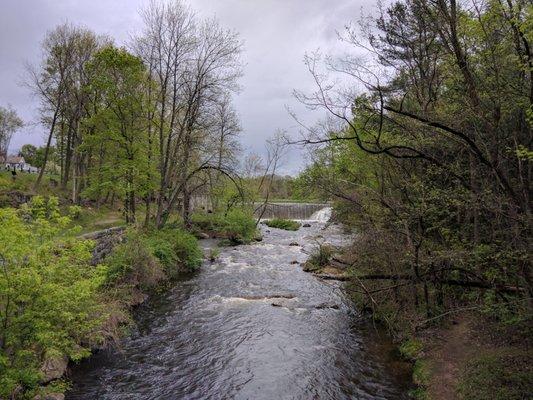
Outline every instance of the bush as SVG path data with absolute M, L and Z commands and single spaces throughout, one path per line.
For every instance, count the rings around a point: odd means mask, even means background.
M 421 352 L 423 348 L 423 344 L 418 340 L 414 338 L 411 338 L 404 341 L 399 347 L 399 351 L 402 356 L 403 357 L 408 360 L 416 360 Z
M 196 213 L 192 215 L 191 220 L 194 229 L 206 232 L 215 232 L 218 236 L 229 239 L 232 244 L 248 243 L 255 237 L 257 229 L 255 221 L 251 212 L 238 209 L 233 209 L 224 214 L 218 214 Z
M 224 218 L 222 214 L 206 213 L 193 213 L 191 216 L 191 222 L 194 228 L 204 232 L 219 232 L 224 224 Z
M 300 228 L 301 224 L 295 221 L 287 219 L 275 218 L 274 219 L 268 220 L 265 223 L 267 226 L 280 229 L 291 231 L 296 231 Z
M 226 214 L 223 225 L 223 231 L 229 240 L 234 243 L 249 243 L 254 237 L 257 230 L 256 223 L 251 213 L 246 212 L 238 209 L 233 209 Z
M 149 232 L 147 236 L 148 244 L 152 253 L 163 265 L 168 276 L 172 278 L 181 272 L 194 270 L 200 266 L 203 256 L 201 249 L 199 248 L 197 239 L 192 235 L 179 228 L 167 228 L 162 230 Z
M 319 244 L 315 251 L 314 251 L 306 262 L 304 268 L 305 271 L 310 272 L 318 271 L 325 267 L 329 265 L 330 262 L 333 255 L 334 250 L 331 246 L 323 244 Z
M 127 234 L 125 243 L 118 245 L 106 260 L 109 267 L 108 278 L 108 284 L 126 284 L 143 289 L 152 288 L 167 278 L 174 278 L 181 272 L 187 272 L 196 269 L 201 263 L 203 256 L 195 237 L 179 228 L 166 228 L 162 230 L 155 230 L 143 233 L 133 229 Z
M 63 225 L 70 221 L 56 215 L 56 206 L 54 200 L 47 203 L 37 200 L 35 209 L 28 208 L 29 215 L 10 208 L 0 209 L 0 261 L 4 270 L 0 277 L 0 302 L 3 306 L 0 314 L 2 345 L 0 352 L 0 398 L 11 398 L 21 386 L 29 396 L 43 378 L 39 370 L 46 357 L 67 357 L 75 361 L 90 355 L 90 345 L 102 339 L 101 325 L 106 318 L 107 311 L 100 300 L 100 290 L 106 275 L 105 266 L 90 267 L 93 242 L 69 237 L 61 237 Z
M 116 246 L 110 256 L 107 257 L 105 261 L 108 266 L 108 270 L 106 282 L 108 286 L 126 286 L 133 288 L 147 289 L 155 286 L 165 278 L 165 274 L 162 266 L 158 259 L 153 253 L 146 238 L 135 231 L 131 231 L 127 234 L 125 242 Z

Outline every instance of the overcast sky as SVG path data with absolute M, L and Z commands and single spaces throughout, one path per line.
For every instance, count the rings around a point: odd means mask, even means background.
M 319 49 L 323 52 L 336 52 L 341 48 L 335 33 L 351 21 L 358 21 L 363 4 L 367 13 L 374 1 L 364 0 L 188 0 L 189 5 L 202 17 L 216 16 L 225 27 L 233 29 L 240 33 L 245 45 L 243 56 L 244 76 L 241 81 L 243 89 L 235 98 L 235 104 L 243 126 L 242 143 L 246 150 L 261 153 L 266 139 L 278 129 L 284 129 L 293 134 L 297 134 L 298 128 L 286 110 L 286 106 L 293 108 L 305 120 L 309 122 L 321 116 L 307 111 L 292 98 L 292 89 L 311 90 L 313 86 L 303 62 L 304 53 Z M 0 105 L 12 105 L 28 125 L 14 136 L 11 146 L 13 152 L 26 143 L 40 144 L 44 141 L 45 127 L 31 122 L 37 121 L 37 105 L 26 87 L 22 86 L 25 62 L 36 63 L 40 56 L 40 44 L 46 32 L 65 21 L 85 26 L 100 34 L 107 34 L 114 37 L 117 45 L 125 45 L 131 36 L 142 28 L 138 11 L 147 4 L 149 0 L 0 0 Z M 285 172 L 295 173 L 303 164 L 302 152 L 293 148 L 284 166 Z

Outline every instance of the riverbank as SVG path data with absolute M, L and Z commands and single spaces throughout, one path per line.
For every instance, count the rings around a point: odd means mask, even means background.
M 338 248 L 322 245 L 316 248 L 304 266 L 304 270 L 322 279 L 348 282 L 349 289 L 359 307 L 367 311 L 368 315 L 383 327 L 388 328 L 396 343 L 398 352 L 413 365 L 413 380 L 417 387 L 411 391 L 412 398 L 423 400 L 483 400 L 487 399 L 510 400 L 526 399 L 533 386 L 533 355 L 529 325 L 510 321 L 506 325 L 490 316 L 494 313 L 480 305 L 467 307 L 456 306 L 457 312 L 447 312 L 425 320 L 412 316 L 411 324 L 406 323 L 405 317 L 391 325 L 391 317 L 384 305 L 393 300 L 389 291 L 402 284 L 390 285 L 377 289 L 368 282 L 388 278 L 378 274 L 364 276 L 353 268 L 354 250 L 352 246 Z M 387 301 L 383 296 L 390 296 Z
M 0 277 L 0 315 L 2 323 L 0 330 L 0 397 L 13 399 L 46 398 L 61 399 L 70 382 L 64 377 L 69 365 L 90 356 L 93 351 L 116 345 L 128 334 L 133 325 L 132 311 L 154 293 L 158 294 L 167 289 L 183 274 L 196 270 L 200 265 L 204 257 L 196 238 L 179 223 L 174 222 L 161 229 L 121 225 L 94 232 L 94 227 L 108 226 L 121 221 L 115 217 L 116 212 L 109 212 L 106 219 L 92 217 L 105 215 L 91 209 L 78 206 L 61 205 L 59 198 L 34 195 L 16 208 L 8 207 L 0 208 L 0 254 L 4 272 Z M 234 243 L 248 242 L 255 231 L 253 216 L 240 212 L 228 213 L 217 233 Z
M 478 400 L 490 399 L 501 400 L 520 400 L 528 397 L 533 386 L 533 370 L 531 361 L 533 357 L 530 339 L 508 329 L 504 332 L 500 326 L 472 312 L 464 312 L 447 319 L 440 324 L 418 333 L 415 337 L 420 346 L 414 357 L 419 366 L 417 379 L 420 388 L 416 391 L 418 399 L 443 400 L 459 399 Z
M 324 222 L 310 221 L 309 227 L 288 231 L 261 226 L 264 241 L 233 247 L 221 247 L 215 261 L 205 260 L 202 268 L 166 292 L 139 308 L 136 318 L 137 330 L 121 344 L 121 350 L 108 349 L 83 362 L 72 372 L 73 390 L 66 395 L 70 399 L 122 399 L 131 396 L 165 399 L 186 398 L 218 398 L 222 392 L 226 398 L 307 398 L 380 397 L 406 399 L 409 388 L 408 365 L 393 357 L 390 342 L 385 335 L 378 334 L 354 308 L 338 282 L 318 279 L 304 272 L 300 266 L 306 261 L 317 240 L 323 240 L 339 246 L 348 239 L 339 225 L 326 228 Z

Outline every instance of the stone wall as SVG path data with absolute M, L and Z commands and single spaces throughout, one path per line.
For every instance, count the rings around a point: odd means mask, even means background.
M 89 233 L 80 236 L 81 239 L 92 240 L 96 243 L 93 253 L 91 264 L 95 265 L 99 263 L 108 255 L 109 255 L 115 246 L 123 241 L 125 231 L 125 227 L 114 227 L 103 230 Z

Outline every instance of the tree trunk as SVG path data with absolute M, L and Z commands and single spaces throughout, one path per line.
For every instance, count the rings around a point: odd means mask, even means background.
M 36 181 L 33 189 L 36 190 L 38 189 L 41 183 L 48 159 L 51 143 L 60 107 L 60 103 L 58 101 L 53 117 L 46 145 L 44 157 L 43 164 L 39 173 L 38 177 Z

